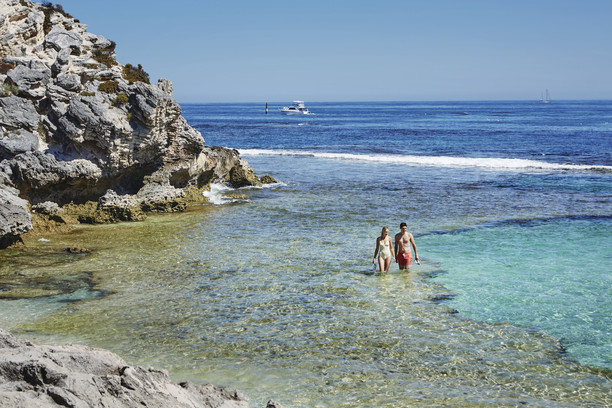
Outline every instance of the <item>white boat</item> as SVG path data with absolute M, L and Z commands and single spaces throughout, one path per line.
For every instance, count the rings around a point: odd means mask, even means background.
M 284 107 L 280 109 L 280 112 L 285 115 L 307 115 L 312 114 L 305 106 L 303 101 L 294 101 L 292 105 L 288 107 Z
M 540 99 L 540 103 L 550 103 L 550 98 L 549 93 L 547 88 L 546 90 L 546 96 L 542 95 L 542 98 Z

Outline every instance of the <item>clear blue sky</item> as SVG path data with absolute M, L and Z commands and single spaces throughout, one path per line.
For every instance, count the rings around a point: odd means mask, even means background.
M 173 82 L 176 99 L 180 102 L 279 102 L 297 99 L 309 101 L 393 101 L 537 99 L 547 87 L 553 99 L 612 99 L 612 0 L 297 0 L 103 0 L 53 0 L 89 27 L 89 31 L 115 41 L 118 62 L 142 65 L 153 81 L 165 77 Z

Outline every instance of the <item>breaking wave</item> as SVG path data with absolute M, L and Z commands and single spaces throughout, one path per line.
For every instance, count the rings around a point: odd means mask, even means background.
M 294 156 L 313 157 L 322 159 L 356 161 L 381 163 L 400 164 L 416 166 L 482 168 L 496 170 L 536 170 L 559 171 L 595 171 L 612 172 L 612 166 L 600 165 L 565 164 L 526 159 L 500 158 L 479 158 L 444 156 L 391 155 L 383 154 L 360 154 L 289 150 L 257 149 L 239 149 L 240 154 L 244 156 Z

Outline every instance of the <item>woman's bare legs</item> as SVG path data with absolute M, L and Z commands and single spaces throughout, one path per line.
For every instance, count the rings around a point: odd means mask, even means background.
M 381 257 L 378 258 L 379 265 L 379 269 L 381 273 L 383 272 L 387 272 L 390 266 L 391 262 L 391 258 L 384 259 Z

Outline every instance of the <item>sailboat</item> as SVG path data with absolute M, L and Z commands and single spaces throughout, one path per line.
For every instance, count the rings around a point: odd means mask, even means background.
M 550 103 L 550 101 L 549 92 L 547 88 L 546 90 L 545 97 L 543 93 L 541 100 L 540 98 L 540 103 Z

